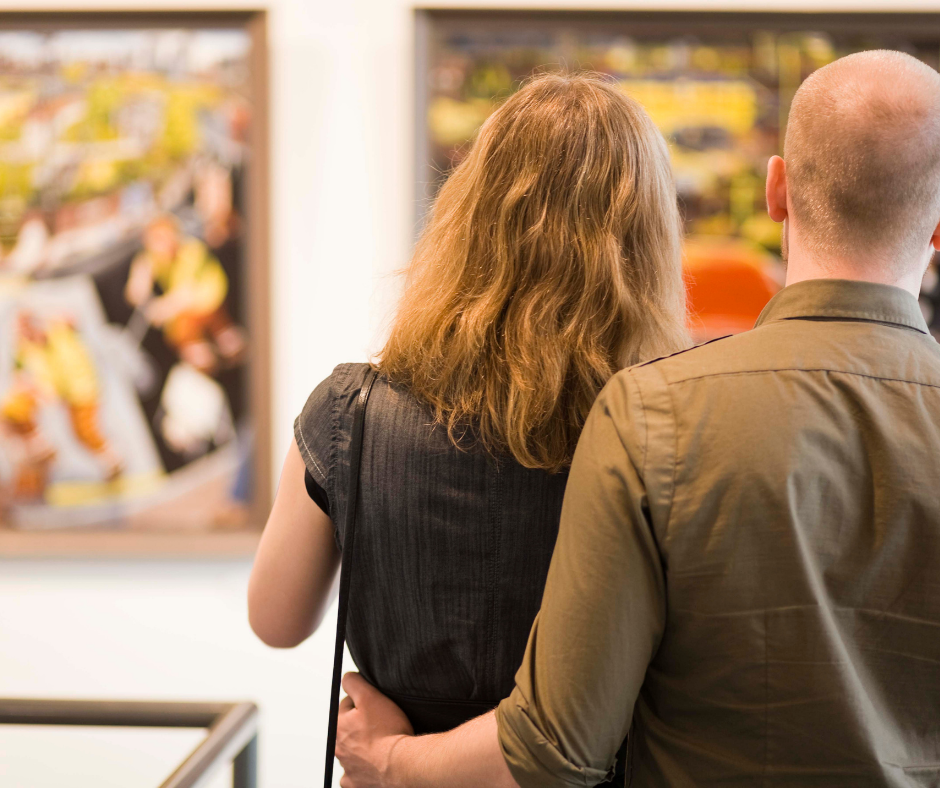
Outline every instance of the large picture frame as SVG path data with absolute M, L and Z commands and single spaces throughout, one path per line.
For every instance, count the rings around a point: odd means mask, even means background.
M 940 13 L 825 12 L 480 10 L 424 8 L 416 10 L 416 102 L 415 141 L 417 222 L 419 227 L 445 175 L 462 159 L 476 131 L 494 109 L 534 72 L 561 70 L 589 70 L 601 73 L 643 104 L 669 142 L 687 236 L 684 264 L 690 304 L 690 330 L 699 342 L 751 328 L 764 305 L 784 283 L 780 228 L 765 215 L 763 185 L 768 157 L 781 151 L 790 102 L 799 85 L 812 71 L 845 54 L 866 49 L 885 48 L 907 51 L 936 69 L 940 63 Z M 926 277 L 920 303 L 935 336 L 940 336 L 940 288 L 935 264 Z
M 74 555 L 203 556 L 248 555 L 254 551 L 271 502 L 269 273 L 268 80 L 266 14 L 263 10 L 226 11 L 0 12 L 0 557 Z

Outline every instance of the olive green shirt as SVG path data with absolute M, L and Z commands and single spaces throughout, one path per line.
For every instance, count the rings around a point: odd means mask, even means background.
M 894 287 L 858 282 L 818 279 L 789 286 L 769 303 L 754 330 L 623 371 L 604 388 L 587 422 L 571 469 L 558 539 L 542 604 L 513 693 L 498 707 L 499 741 L 512 774 L 523 788 L 594 785 L 610 775 L 617 751 L 629 731 L 628 784 L 641 786 L 940 786 L 940 353 L 911 294 Z

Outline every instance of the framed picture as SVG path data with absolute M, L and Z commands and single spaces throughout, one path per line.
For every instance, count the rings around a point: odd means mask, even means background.
M 473 136 L 492 111 L 531 74 L 561 70 L 589 70 L 603 74 L 644 105 L 668 141 L 686 230 L 685 266 L 693 334 L 700 341 L 749 329 L 784 280 L 780 228 L 765 214 L 764 189 L 767 159 L 781 150 L 790 102 L 801 81 L 816 69 L 851 52 L 882 48 L 902 50 L 937 68 L 940 57 L 940 14 L 902 13 L 579 12 L 469 11 L 425 9 L 417 12 L 416 151 L 419 214 L 424 212 L 449 170 L 461 161 Z M 930 267 L 920 302 L 934 333 L 940 337 L 940 296 L 936 266 Z
M 264 11 L 140 13 L 0 13 L 0 555 L 103 554 L 183 555 L 248 553 L 255 546 L 269 503 L 267 73 Z

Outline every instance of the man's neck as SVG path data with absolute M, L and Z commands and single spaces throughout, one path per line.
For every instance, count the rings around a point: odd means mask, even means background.
M 918 298 L 924 271 L 911 270 L 900 277 L 890 271 L 890 267 L 873 264 L 868 265 L 837 260 L 810 260 L 800 256 L 796 260 L 792 254 L 788 262 L 786 283 L 787 287 L 798 282 L 817 279 L 838 279 L 868 282 L 893 286 L 903 289 Z

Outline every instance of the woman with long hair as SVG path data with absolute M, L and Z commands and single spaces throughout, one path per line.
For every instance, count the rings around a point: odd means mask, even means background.
M 511 690 L 540 601 L 555 540 L 569 465 L 587 414 L 601 388 L 619 368 L 687 347 L 680 222 L 666 143 L 644 110 L 615 86 L 589 75 L 536 77 L 502 104 L 485 123 L 467 156 L 444 183 L 407 272 L 407 284 L 388 340 L 373 367 L 379 372 L 368 405 L 362 449 L 356 552 L 348 625 L 348 648 L 363 676 L 402 707 L 417 733 L 447 730 L 496 706 Z M 327 604 L 343 548 L 353 410 L 370 364 L 343 364 L 315 389 L 295 423 L 294 436 L 248 588 L 250 625 L 270 646 L 295 647 L 314 631 Z

